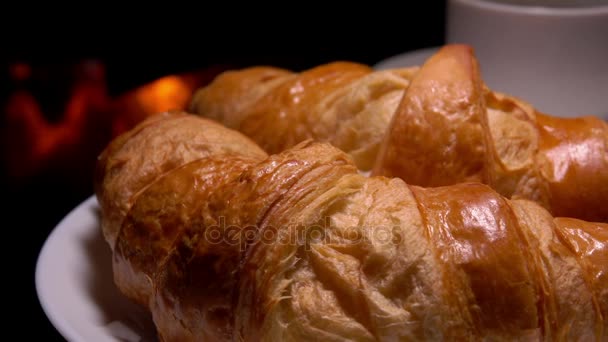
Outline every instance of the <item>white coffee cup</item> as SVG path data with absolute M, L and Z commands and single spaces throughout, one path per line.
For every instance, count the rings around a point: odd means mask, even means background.
M 472 46 L 479 61 L 483 79 L 490 88 L 522 98 L 543 112 L 557 116 L 570 117 L 590 114 L 608 118 L 608 0 L 447 0 L 446 43 L 464 43 Z

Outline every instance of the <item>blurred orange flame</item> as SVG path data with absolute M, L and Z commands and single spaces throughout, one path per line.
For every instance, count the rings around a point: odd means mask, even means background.
M 38 102 L 29 92 L 22 90 L 15 91 L 9 98 L 5 111 L 7 122 L 3 157 L 8 160 L 9 176 L 16 178 L 25 178 L 49 163 L 74 163 L 83 158 L 92 161 L 108 141 L 115 136 L 129 129 L 147 117 L 169 110 L 177 110 L 185 108 L 194 91 L 212 80 L 217 74 L 227 68 L 213 67 L 200 72 L 166 76 L 135 89 L 115 99 L 109 98 L 105 77 L 105 69 L 100 65 L 87 66 L 88 77 L 74 84 L 63 113 L 57 123 L 49 123 Z M 10 66 L 10 75 L 16 81 L 22 81 L 32 76 L 32 71 L 30 65 L 19 63 Z
M 191 85 L 187 83 L 184 79 L 174 75 L 161 78 L 137 90 L 134 95 L 136 100 L 145 112 L 150 113 L 156 113 L 173 109 L 180 109 L 184 107 L 192 93 Z

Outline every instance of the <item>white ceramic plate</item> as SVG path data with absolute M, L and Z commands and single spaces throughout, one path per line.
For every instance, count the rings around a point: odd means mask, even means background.
M 429 58 L 441 48 L 439 47 L 432 47 L 411 51 L 390 57 L 379 62 L 372 67 L 377 70 L 382 70 L 415 66 L 421 66 Z M 608 112 L 604 111 L 594 115 L 607 121 L 608 121 Z M 522 98 L 529 102 L 530 100 L 524 96 Z M 558 99 L 553 99 L 554 103 Z M 485 69 L 489 68 L 487 65 Z
M 35 280 L 38 297 L 46 315 L 59 332 L 69 341 L 113 341 L 156 341 L 156 333 L 150 315 L 142 308 L 131 302 L 119 292 L 113 282 L 111 259 L 111 252 L 102 235 L 99 225 L 98 204 L 93 195 L 69 213 L 55 228 L 47 239 L 38 257 Z
M 420 66 L 430 57 L 439 50 L 440 47 L 432 47 L 430 48 L 422 49 L 408 52 L 394 56 L 381 61 L 374 65 L 373 68 L 379 70 L 384 70 L 389 69 L 416 66 Z

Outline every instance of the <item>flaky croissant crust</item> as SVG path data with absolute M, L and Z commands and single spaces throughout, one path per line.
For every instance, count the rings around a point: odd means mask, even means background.
M 298 74 L 287 70 L 270 67 L 254 67 L 236 71 L 228 71 L 220 75 L 210 86 L 201 88 L 193 97 L 190 106 L 190 111 L 220 122 L 230 128 L 237 129 L 251 138 L 269 153 L 277 153 L 307 139 L 328 142 L 351 155 L 359 169 L 366 171 L 371 170 L 387 127 L 404 91 L 419 68 L 415 67 L 375 72 L 368 66 L 350 62 L 334 62 L 314 68 Z
M 435 340 L 522 339 L 545 340 L 603 340 L 608 338 L 608 224 L 553 217 L 542 207 L 528 200 L 508 200 L 484 184 L 470 183 L 433 188 L 412 187 L 399 178 L 361 177 L 350 155 L 328 144 L 307 141 L 268 157 L 251 141 L 208 120 L 184 114 L 167 114 L 168 118 L 146 122 L 108 148 L 99 162 L 100 170 L 110 170 L 97 179 L 100 200 L 118 190 L 107 179 L 123 178 L 125 188 L 134 189 L 144 176 L 148 183 L 126 200 L 120 197 L 116 206 L 102 206 L 102 220 L 116 222 L 111 211 L 126 209 L 114 241 L 106 234 L 114 252 L 115 282 L 125 294 L 149 307 L 162 341 L 212 340 Z M 193 160 L 182 157 L 170 170 L 157 166 L 154 176 L 145 168 L 128 168 L 144 151 L 155 165 L 166 165 L 178 151 L 193 151 L 192 143 L 207 152 Z M 186 115 L 189 125 L 205 126 L 205 139 L 173 133 L 174 125 Z M 169 154 L 163 149 L 151 149 L 147 140 L 136 137 L 151 135 L 160 140 L 170 139 L 172 146 L 181 146 Z M 240 149 L 223 147 L 232 142 L 242 145 Z
M 490 186 L 507 198 L 523 198 L 535 201 L 557 216 L 570 216 L 592 221 L 608 222 L 608 138 L 608 124 L 596 117 L 558 118 L 540 113 L 522 100 L 487 89 L 483 82 L 472 48 L 462 45 L 446 45 L 420 67 L 375 71 L 364 65 L 342 62 L 330 63 L 297 73 L 277 68 L 258 67 L 226 72 L 195 93 L 190 106 L 191 112 L 216 120 L 249 136 L 269 153 L 277 153 L 306 139 L 328 142 L 351 155 L 359 169 L 378 175 L 401 178 L 409 184 L 423 186 L 440 186 L 470 181 L 481 182 Z
M 594 221 L 608 222 L 608 209 L 604 204 L 608 199 L 608 124 L 595 116 L 583 116 L 575 118 L 559 118 L 540 113 L 523 101 L 491 90 L 484 86 L 476 60 L 470 46 L 450 45 L 443 48 L 428 60 L 410 84 L 391 121 L 372 174 L 403 178 L 408 183 L 423 186 L 440 186 L 466 181 L 484 182 L 508 198 L 525 198 L 535 201 L 557 216 L 569 216 Z

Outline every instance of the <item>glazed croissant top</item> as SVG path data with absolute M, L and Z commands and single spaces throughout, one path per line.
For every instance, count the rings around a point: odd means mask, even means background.
M 605 204 L 608 200 L 608 124 L 596 117 L 558 118 L 540 113 L 527 103 L 513 97 L 489 90 L 483 83 L 472 48 L 462 45 L 446 45 L 421 67 L 379 71 L 354 63 L 331 63 L 298 73 L 274 68 L 258 67 L 224 73 L 194 95 L 190 107 L 191 112 L 216 120 L 249 136 L 269 153 L 276 153 L 308 138 L 330 143 L 351 155 L 359 169 L 365 171 L 373 170 L 373 174 L 402 178 L 409 184 L 424 186 L 439 186 L 469 181 L 483 182 L 509 198 L 524 198 L 536 201 L 555 215 L 576 217 L 588 220 L 608 222 L 608 210 Z
M 197 91 L 190 105 L 190 111 L 220 122 L 230 128 L 237 129 L 251 138 L 269 153 L 277 153 L 307 139 L 328 142 L 350 154 L 359 169 L 366 171 L 371 170 L 386 130 L 403 94 L 418 67 L 375 72 L 366 65 L 348 62 L 334 62 L 298 74 L 287 70 L 271 67 L 255 67 L 237 71 L 227 71 L 214 80 L 212 84 Z
M 105 237 L 113 248 L 119 228 L 135 197 L 159 176 L 185 163 L 199 159 L 212 154 L 216 156 L 223 154 L 240 154 L 260 158 L 266 157 L 266 153 L 244 136 L 217 123 L 198 119 L 184 113 L 175 112 L 156 115 L 138 125 L 134 128 L 113 140 L 99 156 L 95 173 L 95 189 L 102 211 L 107 214 L 102 221 L 102 229 Z
M 315 340 L 325 341 L 526 339 L 531 340 L 604 340 L 608 339 L 608 225 L 566 218 L 554 218 L 534 201 L 506 199 L 487 186 L 475 182 L 427 189 L 408 185 L 398 178 L 360 176 L 351 156 L 328 144 L 308 141 L 267 157 L 248 139 L 207 119 L 181 114 L 165 114 L 162 118 L 151 118 L 111 144 L 99 160 L 99 170 L 106 170 L 96 179 L 106 238 L 114 250 L 114 272 L 116 284 L 125 294 L 149 308 L 162 341 L 238 341 Z M 148 139 L 153 136 L 155 141 L 169 141 L 167 149 L 152 148 Z M 123 191 L 112 184 L 119 179 L 130 192 L 130 196 L 118 195 Z M 204 139 L 193 133 L 175 134 L 178 125 L 187 132 L 200 128 Z M 184 151 L 208 151 L 199 157 L 184 158 Z M 144 154 L 155 168 L 131 167 L 140 164 Z

